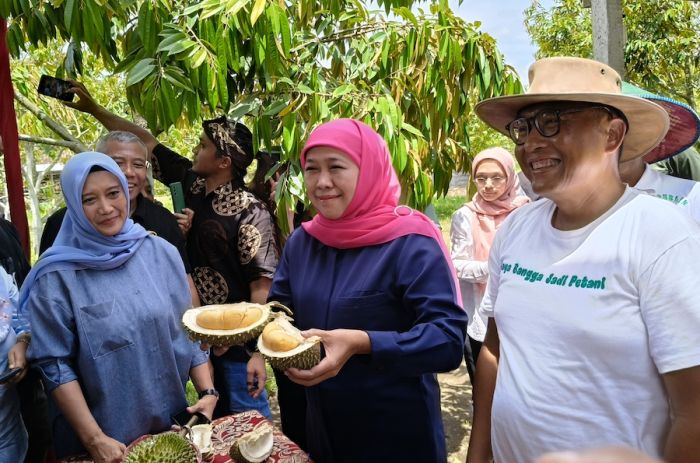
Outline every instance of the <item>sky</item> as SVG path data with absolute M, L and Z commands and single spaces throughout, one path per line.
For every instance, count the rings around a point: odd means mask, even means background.
M 529 66 L 534 60 L 536 48 L 532 43 L 523 23 L 523 11 L 531 4 L 531 0 L 462 0 L 461 4 L 456 0 L 450 0 L 450 6 L 455 13 L 470 22 L 481 21 L 480 30 L 487 33 L 496 39 L 499 50 L 504 54 L 506 62 L 511 65 L 517 70 L 523 81 L 527 82 L 527 71 Z M 555 0 L 540 0 L 540 4 L 546 8 L 550 8 Z M 424 2 L 416 6 L 426 8 L 430 2 Z

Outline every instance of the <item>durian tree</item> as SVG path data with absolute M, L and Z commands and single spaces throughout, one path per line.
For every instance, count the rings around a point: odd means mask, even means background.
M 358 117 L 377 129 L 387 140 L 408 204 L 423 208 L 436 193 L 446 193 L 453 170 L 468 170 L 471 152 L 469 126 L 474 124 L 473 105 L 482 98 L 519 92 L 522 87 L 513 69 L 505 63 L 492 37 L 478 31 L 479 23 L 467 23 L 453 14 L 444 0 L 416 9 L 413 0 L 378 0 L 381 11 L 370 11 L 362 0 L 7 0 L 0 2 L 0 15 L 9 19 L 8 40 L 12 55 L 17 59 L 41 45 L 57 42 L 63 44 L 57 74 L 82 79 L 84 51 L 98 55 L 110 73 L 125 73 L 125 97 L 133 111 L 144 118 L 154 134 L 196 123 L 203 117 L 224 113 L 233 118 L 243 118 L 253 129 L 258 149 L 279 148 L 290 167 L 277 188 L 280 212 L 302 195 L 298 154 L 308 134 L 318 123 L 340 117 Z
M 655 93 L 672 97 L 700 111 L 700 2 L 683 0 L 622 0 L 623 21 L 627 37 L 624 53 L 627 75 L 626 79 Z M 525 10 L 525 24 L 533 41 L 539 48 L 538 57 L 562 55 L 592 57 L 592 37 L 591 8 L 585 8 L 581 0 L 557 0 L 547 9 L 537 0 L 532 0 L 530 7 Z

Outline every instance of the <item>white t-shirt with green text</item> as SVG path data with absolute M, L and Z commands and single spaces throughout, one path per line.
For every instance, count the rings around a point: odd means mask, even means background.
M 530 463 L 545 452 L 624 444 L 659 457 L 669 425 L 669 409 L 661 375 L 700 364 L 700 277 L 696 267 L 700 259 L 700 228 L 678 208 L 669 203 L 628 188 L 616 205 L 594 222 L 579 230 L 561 231 L 550 225 L 555 206 L 550 200 L 542 200 L 516 209 L 500 227 L 490 253 L 488 290 L 479 310 L 495 319 L 500 340 L 500 358 L 492 411 L 492 442 L 496 463 Z
M 691 180 L 674 177 L 654 169 L 647 164 L 644 173 L 634 188 L 648 194 L 659 198 L 677 205 L 686 211 L 696 222 L 700 223 L 700 183 Z

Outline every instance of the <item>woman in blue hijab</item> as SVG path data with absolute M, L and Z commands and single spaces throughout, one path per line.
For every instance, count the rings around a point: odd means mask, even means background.
M 61 177 L 61 183 L 68 211 L 54 245 L 44 253 L 24 283 L 20 297 L 20 313 L 29 315 L 33 336 L 28 358 L 41 372 L 51 400 L 51 419 L 56 457 L 61 458 L 88 452 L 96 463 L 121 461 L 126 446 L 141 435 L 161 432 L 171 428 L 171 417 L 186 407 L 185 384 L 189 375 L 199 391 L 213 390 L 206 354 L 188 339 L 181 326 L 181 315 L 190 305 L 191 299 L 183 265 L 176 249 L 164 240 L 149 234 L 129 218 L 128 186 L 125 177 L 115 162 L 103 153 L 88 152 L 77 155 L 67 163 Z M 190 409 L 211 416 L 217 397 L 209 393 Z

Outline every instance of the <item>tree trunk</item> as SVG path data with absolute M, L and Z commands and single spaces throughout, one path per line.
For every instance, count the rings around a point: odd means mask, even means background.
M 22 172 L 25 179 L 25 182 L 31 215 L 30 229 L 31 239 L 31 251 L 33 256 L 38 256 L 39 252 L 39 244 L 42 228 L 42 224 L 40 204 L 40 199 L 38 193 L 40 183 L 35 183 L 36 171 L 34 153 L 34 147 L 31 143 L 24 152 L 25 163 L 22 166 Z

